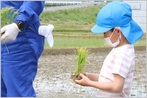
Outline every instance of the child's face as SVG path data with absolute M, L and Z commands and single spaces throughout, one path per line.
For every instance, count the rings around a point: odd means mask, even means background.
M 111 41 L 113 43 L 117 41 L 120 35 L 120 30 L 117 28 L 116 28 L 112 31 L 113 30 L 109 30 L 109 31 L 104 33 L 104 38 L 105 38 L 109 37 Z M 113 34 L 112 35 L 112 33 L 113 33 Z M 110 38 L 110 37 L 111 37 L 112 38 Z

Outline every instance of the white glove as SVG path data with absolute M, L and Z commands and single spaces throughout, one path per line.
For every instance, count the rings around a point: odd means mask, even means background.
M 1 39 L 2 44 L 3 43 L 15 40 L 17 36 L 20 31 L 18 27 L 18 26 L 14 23 L 7 25 L 1 28 L 1 34 L 3 34 L 0 39 Z
M 53 47 L 54 41 L 53 37 L 52 32 L 54 28 L 55 27 L 51 24 L 47 25 L 49 26 L 40 26 L 38 31 L 40 35 L 41 35 L 45 37 L 46 37 L 48 43 L 50 47 Z

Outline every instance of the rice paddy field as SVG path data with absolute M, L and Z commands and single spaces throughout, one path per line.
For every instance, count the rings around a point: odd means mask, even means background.
M 39 58 L 38 72 L 34 82 L 34 87 L 36 91 L 38 97 L 55 98 L 95 98 L 99 95 L 97 95 L 98 89 L 87 87 L 80 86 L 76 84 L 71 80 L 71 76 L 74 69 L 75 69 L 77 60 L 77 56 L 74 54 L 64 54 L 64 50 L 60 52 L 63 54 L 60 54 L 53 55 L 49 54 L 46 54 L 42 55 L 40 59 Z M 136 54 L 136 61 L 135 65 L 136 67 L 134 71 L 134 79 L 132 85 L 131 93 L 130 97 L 147 97 L 146 90 L 147 92 L 146 77 L 146 54 L 145 48 L 141 48 L 143 49 L 137 49 Z M 104 48 L 102 49 L 106 51 L 104 52 L 98 52 L 96 51 L 92 53 L 88 54 L 88 61 L 85 66 L 86 70 L 86 72 L 90 72 L 99 73 L 104 59 L 109 51 Z

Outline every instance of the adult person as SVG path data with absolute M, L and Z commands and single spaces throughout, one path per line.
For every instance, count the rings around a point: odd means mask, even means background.
M 1 6 L 2 8 L 7 7 L 12 7 L 17 10 L 18 10 L 18 14 L 14 20 L 13 23 L 6 25 L 5 26 L 1 28 L 1 34 L 4 33 L 1 37 L 1 69 L 2 67 L 1 74 L 1 96 L 4 97 L 32 97 L 36 96 L 36 94 L 33 86 L 33 82 L 37 72 L 38 62 L 38 60 L 43 50 L 44 46 L 44 37 L 38 33 L 38 29 L 40 25 L 39 15 L 42 13 L 44 6 L 45 2 L 43 1 L 1 1 Z

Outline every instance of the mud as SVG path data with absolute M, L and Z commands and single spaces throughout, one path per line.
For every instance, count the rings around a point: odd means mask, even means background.
M 93 98 L 97 95 L 97 89 L 89 87 L 83 87 L 76 84 L 70 79 L 71 74 L 75 67 L 77 60 L 77 59 L 76 55 L 72 54 L 57 54 L 51 55 L 47 54 L 49 55 L 42 55 L 40 59 L 39 60 L 38 72 L 34 82 L 34 87 L 36 91 L 38 97 L 55 98 L 79 98 L 84 98 L 84 97 L 88 98 L 92 97 Z M 146 87 L 147 89 L 146 82 L 146 54 L 145 49 L 140 50 L 142 51 L 137 50 L 136 53 L 136 65 L 134 79 L 132 87 L 131 96 L 134 97 L 146 97 Z M 104 52 L 100 52 L 96 51 L 98 52 L 91 52 L 88 56 L 88 61 L 86 65 L 86 72 L 94 72 L 99 73 L 100 71 L 101 66 L 106 56 L 109 51 Z

